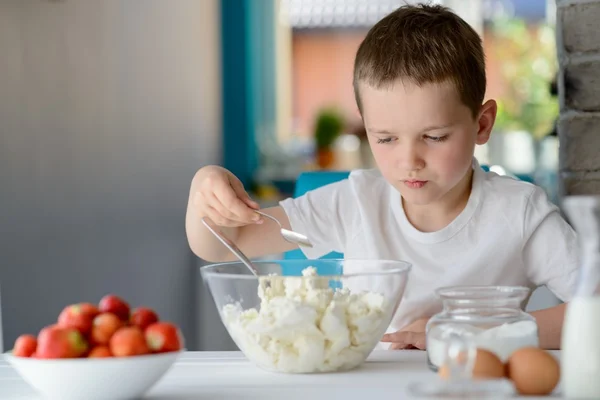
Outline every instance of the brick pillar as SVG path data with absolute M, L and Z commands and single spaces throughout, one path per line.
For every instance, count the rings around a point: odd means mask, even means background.
M 559 87 L 560 113 L 558 128 L 560 143 L 559 167 L 561 187 L 561 195 L 592 194 L 600 194 L 600 0 L 557 0 L 557 46 L 560 68 L 558 83 Z

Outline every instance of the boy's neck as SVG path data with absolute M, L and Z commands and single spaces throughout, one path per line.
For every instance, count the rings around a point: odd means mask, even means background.
M 403 206 L 406 217 L 411 224 L 418 230 L 422 232 L 433 232 L 441 230 L 448 225 L 463 211 L 467 204 L 471 192 L 473 176 L 473 169 L 470 169 L 460 182 L 438 202 L 429 204 L 422 206 L 408 204 L 403 201 Z

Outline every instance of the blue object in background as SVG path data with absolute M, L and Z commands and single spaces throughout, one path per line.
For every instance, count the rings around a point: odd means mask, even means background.
M 307 192 L 332 183 L 348 178 L 349 174 L 349 171 L 313 171 L 309 172 L 303 172 L 298 176 L 295 187 L 293 197 L 296 198 L 301 196 Z M 299 249 L 289 251 L 284 254 L 284 259 L 305 259 L 304 253 Z M 343 259 L 343 254 L 335 252 L 332 252 L 321 257 L 321 259 Z
M 281 267 L 283 275 L 290 276 L 302 276 L 302 270 L 310 266 L 314 267 L 317 271 L 317 275 L 338 275 L 342 274 L 343 268 L 343 263 L 341 259 L 319 259 L 307 261 L 303 263 L 298 263 L 303 259 L 291 259 L 287 260 L 278 261 Z
M 312 171 L 310 172 L 304 172 L 299 175 L 296 182 L 294 193 L 294 198 L 299 197 L 309 191 L 348 178 L 350 171 Z
M 299 258 L 297 259 L 292 259 L 275 261 L 281 269 L 281 276 L 302 276 L 302 271 L 308 267 L 315 267 L 318 276 L 343 275 L 343 259 L 324 259 L 308 260 L 305 258 Z M 340 289 L 343 287 L 343 283 L 338 279 L 329 279 L 329 287 L 333 289 Z
M 534 177 L 528 174 L 519 174 L 513 173 L 509 171 L 506 171 L 506 175 L 528 183 L 535 183 Z M 481 167 L 484 171 L 489 172 L 491 168 L 487 165 L 481 165 Z
M 275 30 L 276 14 L 274 1 L 252 0 L 221 0 L 221 48 L 222 80 L 223 166 L 232 172 L 247 187 L 251 186 L 255 172 L 259 166 L 259 154 L 257 142 L 275 134 L 271 131 L 259 130 L 256 127 L 268 127 L 275 126 L 276 114 L 276 89 Z

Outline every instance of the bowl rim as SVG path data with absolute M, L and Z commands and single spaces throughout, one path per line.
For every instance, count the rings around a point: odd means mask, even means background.
M 69 362 L 101 362 L 130 361 L 151 358 L 162 358 L 160 357 L 168 358 L 169 356 L 180 355 L 188 350 L 184 349 L 173 351 L 156 353 L 152 353 L 122 357 L 117 357 L 113 356 L 109 357 L 104 357 L 90 358 L 86 357 L 64 358 L 37 358 L 16 356 L 12 354 L 14 349 L 8 350 L 0 354 L 6 360 L 10 362 L 10 360 L 16 360 L 26 362 L 35 362 L 39 363 L 48 362 L 60 362 L 64 363 Z
M 366 276 L 379 276 L 394 275 L 400 273 L 409 273 L 413 266 L 410 262 L 403 260 L 381 259 L 370 259 L 336 258 L 334 259 L 317 259 L 313 260 L 307 259 L 293 259 L 287 260 L 283 259 L 263 260 L 251 260 L 254 265 L 283 263 L 294 264 L 306 264 L 312 261 L 316 263 L 342 263 L 347 261 L 371 263 L 375 262 L 389 264 L 398 264 L 398 266 L 385 270 L 358 272 L 346 274 L 328 274 L 318 275 L 318 277 L 325 277 L 333 279 L 339 279 Z M 303 278 L 305 276 L 297 275 L 259 275 L 259 276 L 228 273 L 220 273 L 211 271 L 217 268 L 235 265 L 243 265 L 242 261 L 228 261 L 226 262 L 210 263 L 199 268 L 202 276 L 250 280 L 257 280 L 264 277 L 281 276 L 292 279 Z

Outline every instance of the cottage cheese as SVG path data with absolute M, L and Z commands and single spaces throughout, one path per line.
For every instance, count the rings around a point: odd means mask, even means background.
M 299 373 L 326 372 L 353 368 L 362 363 L 378 342 L 385 331 L 391 310 L 382 294 L 370 292 L 352 293 L 347 289 L 333 289 L 329 287 L 329 277 L 318 277 L 313 266 L 303 270 L 303 277 L 268 276 L 259 278 L 258 294 L 261 301 L 259 310 L 252 308 L 244 311 L 239 303 L 225 305 L 222 312 L 224 322 L 234 340 L 247 357 L 263 368 L 282 372 Z

